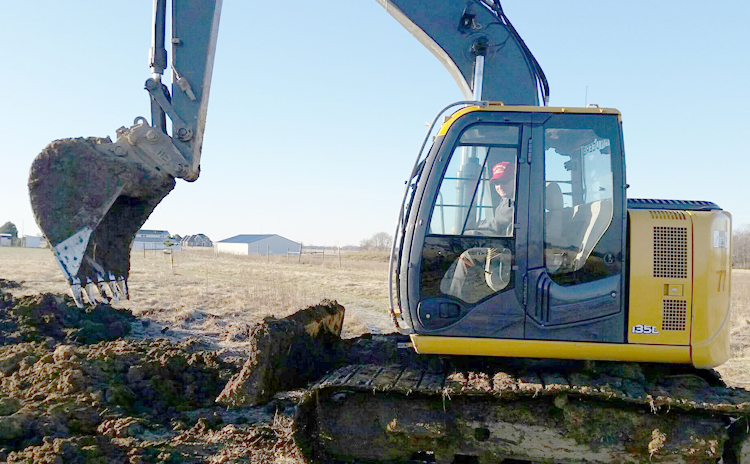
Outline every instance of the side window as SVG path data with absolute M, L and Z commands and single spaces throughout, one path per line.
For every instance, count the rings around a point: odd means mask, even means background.
M 455 297 L 469 303 L 476 303 L 485 298 L 508 287 L 511 281 L 514 246 L 514 220 L 516 212 L 517 163 L 520 146 L 520 127 L 516 125 L 494 124 L 478 124 L 465 129 L 453 150 L 433 207 L 428 234 L 435 236 L 434 247 L 444 247 L 440 253 L 427 252 L 423 264 L 440 259 L 439 290 L 441 294 Z
M 430 223 L 429 234 L 454 235 L 462 235 L 467 221 L 476 190 L 480 184 L 480 179 L 486 159 L 488 147 L 458 145 L 454 151 L 440 187 Z M 482 197 L 483 192 L 479 191 Z
M 450 235 L 476 235 L 509 237 L 513 235 L 513 225 L 515 214 L 516 180 L 519 128 L 515 126 L 491 125 L 478 125 L 467 129 L 462 135 L 453 152 L 439 189 L 430 222 L 429 234 Z
M 545 136 L 545 266 L 551 275 L 569 274 L 581 270 L 590 258 L 593 250 L 609 227 L 613 213 L 613 176 L 611 159 L 610 140 L 599 136 L 591 129 L 560 129 L 546 128 Z

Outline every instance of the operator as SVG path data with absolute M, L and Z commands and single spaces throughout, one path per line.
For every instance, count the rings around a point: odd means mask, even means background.
M 506 287 L 509 282 L 512 251 L 506 248 L 472 248 L 463 252 L 457 261 L 446 274 L 441 285 L 441 290 L 445 293 L 473 303 Z M 516 171 L 515 163 L 510 161 L 502 161 L 492 166 L 492 175 L 490 179 L 491 191 L 494 192 L 492 201 L 495 206 L 493 217 L 479 222 L 474 230 L 467 230 L 463 235 L 482 235 L 502 237 L 512 237 L 514 222 L 514 202 Z
M 509 161 L 503 161 L 496 164 L 492 167 L 492 175 L 490 182 L 492 189 L 497 195 L 493 200 L 493 204 L 497 205 L 492 219 L 486 220 L 479 223 L 477 228 L 480 235 L 493 235 L 505 237 L 512 237 L 512 232 L 514 213 L 515 173 L 515 165 Z

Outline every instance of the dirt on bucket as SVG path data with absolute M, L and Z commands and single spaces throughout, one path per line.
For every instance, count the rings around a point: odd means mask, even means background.
M 85 254 L 88 260 L 82 259 L 77 275 L 85 284 L 87 277 L 96 283 L 96 273 L 89 260 L 93 261 L 102 267 L 106 276 L 110 271 L 116 276 L 127 277 L 131 241 L 156 206 L 175 186 L 174 177 L 127 158 L 103 152 L 96 147 L 112 142 L 107 138 L 92 138 L 63 139 L 52 142 L 37 156 L 32 165 L 28 184 L 31 203 L 37 223 L 53 247 L 86 227 L 92 228 L 92 233 Z

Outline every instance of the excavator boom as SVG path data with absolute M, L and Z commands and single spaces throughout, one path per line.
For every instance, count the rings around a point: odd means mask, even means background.
M 513 105 L 547 105 L 549 98 L 549 87 L 542 69 L 504 13 L 498 0 L 445 1 L 431 2 L 429 8 L 414 0 L 376 0 L 442 63 L 459 86 L 466 100 L 480 100 L 501 102 Z

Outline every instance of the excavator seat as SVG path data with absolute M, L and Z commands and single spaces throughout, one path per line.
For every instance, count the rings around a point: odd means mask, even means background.
M 564 201 L 562 191 L 557 182 L 549 182 L 545 189 L 545 257 L 548 270 L 553 273 L 560 269 L 565 259 L 565 254 L 567 250 L 574 246 L 569 237 L 569 230 L 573 216 L 573 208 L 564 208 Z
M 594 248 L 609 227 L 612 219 L 613 209 L 612 199 L 606 199 L 578 205 L 574 208 L 573 223 L 577 237 L 580 237 L 580 245 L 579 250 L 574 259 L 574 269 L 577 270 L 584 266 Z
M 572 272 L 582 268 L 596 245 L 607 230 L 612 219 L 613 210 L 612 199 L 606 199 L 580 204 L 570 208 L 564 207 L 563 195 L 558 182 L 549 182 L 545 189 L 545 257 L 548 269 L 551 273 L 566 272 Z

